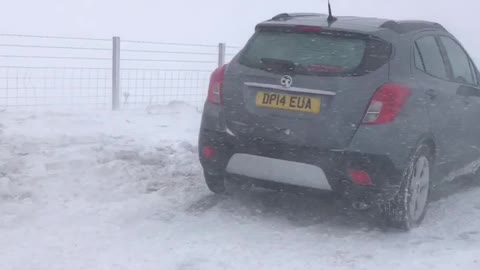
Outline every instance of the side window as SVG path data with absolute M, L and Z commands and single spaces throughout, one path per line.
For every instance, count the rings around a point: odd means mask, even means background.
M 476 84 L 474 76 L 472 72 L 472 66 L 470 60 L 468 56 L 459 44 L 452 39 L 451 38 L 442 36 L 440 38 L 444 46 L 451 65 L 454 78 L 453 78 L 456 82 L 470 84 Z
M 429 36 L 418 39 L 416 42 L 416 46 L 418 49 L 420 58 L 423 60 L 423 67 L 425 68 L 420 68 L 420 70 L 424 70 L 427 73 L 431 75 L 439 78 L 448 80 L 447 70 L 444 63 L 440 50 L 434 36 Z

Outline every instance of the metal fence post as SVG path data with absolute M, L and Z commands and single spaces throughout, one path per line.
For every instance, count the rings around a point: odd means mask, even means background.
M 220 67 L 224 65 L 225 63 L 226 45 L 225 43 L 219 43 L 218 48 L 218 66 Z
M 120 37 L 113 37 L 113 42 L 112 69 L 112 110 L 117 111 L 115 110 L 120 110 Z

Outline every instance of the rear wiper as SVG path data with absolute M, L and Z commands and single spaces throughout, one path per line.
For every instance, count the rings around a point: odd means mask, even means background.
M 260 59 L 261 65 L 262 63 L 261 68 L 268 71 L 279 72 L 291 72 L 295 70 L 297 66 L 293 61 L 285 60 L 281 59 L 267 58 L 262 58 Z
M 293 73 L 310 74 L 316 72 L 315 68 L 317 68 L 321 71 L 326 71 L 324 72 L 330 71 L 328 66 L 321 66 L 322 68 L 317 67 L 319 66 L 305 66 L 295 62 L 287 60 L 271 58 L 261 58 L 260 60 L 261 64 L 260 68 L 267 71 L 271 72 L 284 73 Z

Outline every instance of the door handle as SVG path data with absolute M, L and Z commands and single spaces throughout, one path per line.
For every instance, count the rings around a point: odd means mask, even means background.
M 426 91 L 426 95 L 431 99 L 429 100 L 434 100 L 437 96 L 436 91 L 432 89 L 430 89 Z

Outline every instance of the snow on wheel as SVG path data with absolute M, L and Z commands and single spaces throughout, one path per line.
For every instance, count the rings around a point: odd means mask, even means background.
M 426 204 L 427 204 L 430 182 L 430 163 L 427 157 L 422 156 L 417 159 L 412 175 L 409 193 L 410 194 L 409 201 L 409 213 L 411 221 L 419 221 L 422 217 L 425 212 Z
M 385 213 L 386 220 L 389 226 L 395 227 L 400 229 L 409 230 L 420 225 L 426 214 L 430 191 L 430 181 L 432 160 L 431 151 L 428 145 L 422 144 L 414 153 L 405 171 L 401 189 L 393 201 L 389 203 L 385 209 Z

